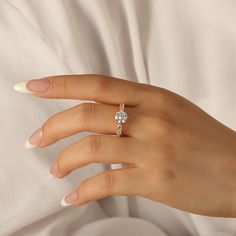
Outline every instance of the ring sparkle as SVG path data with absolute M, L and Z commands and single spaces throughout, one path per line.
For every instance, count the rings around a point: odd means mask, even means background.
M 115 119 L 118 124 L 117 127 L 116 136 L 119 137 L 121 136 L 122 130 L 122 124 L 126 122 L 128 118 L 128 117 L 125 111 L 124 110 L 124 104 L 120 104 L 120 111 L 116 112 L 115 115 Z

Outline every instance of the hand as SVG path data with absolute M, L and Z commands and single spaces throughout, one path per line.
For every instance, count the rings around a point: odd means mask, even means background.
M 219 122 L 188 100 L 168 90 L 153 86 L 101 75 L 64 75 L 45 78 L 17 84 L 14 88 L 19 91 L 28 92 L 37 97 L 55 99 L 75 99 L 95 101 L 96 103 L 83 103 L 51 116 L 34 135 L 27 142 L 26 147 L 36 147 L 41 148 L 49 146 L 61 139 L 83 131 L 88 131 L 97 133 L 81 139 L 62 150 L 51 168 L 51 173 L 60 179 L 75 170 L 91 163 L 123 163 L 126 167 L 119 169 L 107 170 L 82 182 L 78 188 L 63 200 L 64 205 L 68 204 L 80 205 L 112 195 L 136 195 L 166 204 L 175 208 L 197 214 L 212 216 L 236 217 L 236 135 L 234 131 Z M 120 103 L 124 103 L 128 119 L 123 125 L 122 136 L 119 138 L 114 136 L 117 125 L 113 115 L 118 111 Z M 29 90 L 39 91 L 33 92 Z

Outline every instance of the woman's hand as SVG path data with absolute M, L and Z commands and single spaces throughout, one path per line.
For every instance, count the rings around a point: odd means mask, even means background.
M 55 99 L 75 99 L 95 101 L 81 104 L 58 113 L 50 117 L 27 143 L 26 147 L 46 147 L 61 139 L 83 131 L 98 133 L 79 140 L 62 150 L 51 168 L 51 173 L 60 179 L 75 170 L 91 163 L 122 163 L 126 166 L 122 169 L 106 170 L 93 177 L 82 182 L 79 187 L 68 197 L 63 200 L 65 204 L 79 205 L 112 195 L 136 195 L 151 199 L 182 210 L 198 214 L 212 216 L 236 217 L 236 135 L 234 131 L 219 122 L 191 102 L 176 94 L 165 89 L 145 84 L 136 83 L 116 78 L 100 75 L 65 75 L 44 78 L 16 84 L 15 89 L 22 92 L 36 91 L 31 93 L 37 97 Z M 124 103 L 128 119 L 123 125 L 122 136 L 118 139 L 115 135 L 117 125 L 113 115 L 118 111 L 120 103 Z

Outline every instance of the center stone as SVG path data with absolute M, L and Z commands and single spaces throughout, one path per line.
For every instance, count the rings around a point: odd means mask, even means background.
M 120 122 L 124 123 L 127 119 L 128 118 L 126 113 L 123 111 L 118 111 L 120 112 L 116 112 L 115 116 L 115 120 L 118 122 Z

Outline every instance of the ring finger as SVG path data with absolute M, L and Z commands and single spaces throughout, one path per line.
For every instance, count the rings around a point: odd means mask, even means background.
M 36 147 L 45 147 L 50 145 L 54 143 L 63 138 L 70 136 L 79 132 L 86 131 L 97 133 L 106 134 L 115 134 L 117 126 L 114 117 L 115 113 L 118 111 L 119 107 L 112 105 L 96 103 L 83 103 L 78 105 L 60 112 L 53 115 L 44 123 L 40 129 L 30 136 L 26 143 L 26 148 Z M 129 125 L 123 124 L 122 135 L 129 136 L 135 136 L 137 131 L 136 127 L 138 127 L 137 123 L 137 119 L 133 119 L 134 116 L 133 113 L 135 111 L 134 107 L 125 107 L 126 114 L 127 112 Z

